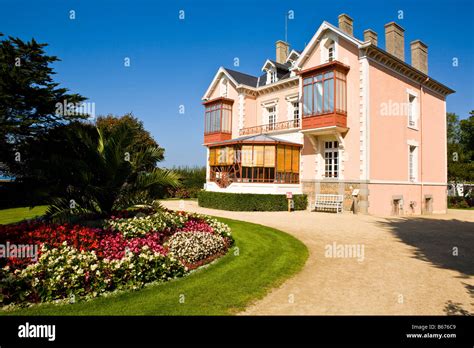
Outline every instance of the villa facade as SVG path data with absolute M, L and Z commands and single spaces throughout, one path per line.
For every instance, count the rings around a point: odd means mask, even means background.
M 347 14 L 341 14 L 338 27 L 324 21 L 302 52 L 291 48 L 286 42 L 276 41 L 276 57 L 264 62 L 261 76 L 254 76 L 220 67 L 203 97 L 205 112 L 204 144 L 207 148 L 207 177 L 206 190 L 222 192 L 283 194 L 287 192 L 307 194 L 310 207 L 316 194 L 339 194 L 344 196 L 344 210 L 381 215 L 404 215 L 446 212 L 447 169 L 446 138 L 446 96 L 454 91 L 428 76 L 428 48 L 420 39 L 410 42 L 411 62 L 406 63 L 404 29 L 393 22 L 385 25 L 385 50 L 378 47 L 376 31 L 365 30 L 363 41 L 353 36 L 353 21 Z

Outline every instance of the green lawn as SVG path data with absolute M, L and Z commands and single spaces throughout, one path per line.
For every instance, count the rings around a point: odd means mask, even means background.
M 270 289 L 279 285 L 302 268 L 308 256 L 308 251 L 305 245 L 288 234 L 265 226 L 233 220 L 219 218 L 219 220 L 228 224 L 232 229 L 239 255 L 234 255 L 237 249 L 233 249 L 225 256 L 213 264 L 186 277 L 166 283 L 157 284 L 138 291 L 127 292 L 86 302 L 59 306 L 48 304 L 1 314 L 24 315 L 220 315 L 233 314 L 244 309 L 252 302 L 263 297 Z M 180 298 L 185 300 L 180 304 Z
M 0 224 L 8 224 L 18 222 L 25 219 L 30 219 L 39 216 L 43 215 L 47 210 L 47 206 L 37 206 L 31 209 L 28 207 L 13 208 L 0 210 Z

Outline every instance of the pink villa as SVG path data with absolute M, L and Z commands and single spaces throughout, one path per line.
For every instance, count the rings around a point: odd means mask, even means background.
M 302 52 L 291 48 L 287 42 L 276 41 L 276 60 L 269 59 L 264 62 L 261 76 L 253 76 L 222 67 L 218 70 L 203 98 L 205 110 L 204 144 L 207 148 L 207 182 L 204 188 L 209 191 L 236 193 L 280 194 L 308 194 L 309 209 L 313 210 L 319 197 L 341 197 L 340 204 L 343 210 L 380 215 L 407 215 L 445 213 L 447 208 L 446 96 L 455 91 L 428 76 L 428 48 L 421 40 L 415 40 L 410 43 L 410 65 L 405 56 L 404 29 L 394 22 L 385 25 L 385 50 L 377 46 L 377 33 L 371 29 L 365 30 L 363 41 L 353 36 L 353 21 L 347 14 L 340 14 L 338 27 L 324 21 Z

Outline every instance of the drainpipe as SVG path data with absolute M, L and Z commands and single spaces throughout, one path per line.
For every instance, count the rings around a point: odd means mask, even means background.
M 423 83 L 420 84 L 420 145 L 421 143 L 420 150 L 420 179 L 421 183 L 420 198 L 420 211 L 422 215 L 423 213 L 423 202 L 424 204 L 423 195 L 423 190 L 424 186 L 423 181 L 423 153 L 424 149 L 423 140 L 423 111 L 422 113 L 423 106 L 422 108 L 423 102 L 423 92 L 424 94 L 423 84 L 427 83 L 430 79 L 428 76 Z

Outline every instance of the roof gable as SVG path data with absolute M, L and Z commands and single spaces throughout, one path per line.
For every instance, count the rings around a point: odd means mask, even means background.
M 313 36 L 308 45 L 303 50 L 295 64 L 295 68 L 299 69 L 310 56 L 310 54 L 312 51 L 319 43 L 321 36 L 328 30 L 341 37 L 342 37 L 351 43 L 359 47 L 363 42 L 349 35 L 338 28 L 329 23 L 324 21 Z

